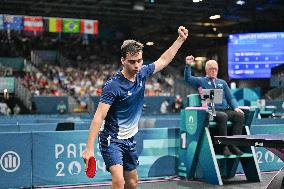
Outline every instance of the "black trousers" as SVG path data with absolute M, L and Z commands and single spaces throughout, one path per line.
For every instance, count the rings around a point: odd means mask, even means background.
M 231 121 L 233 125 L 232 133 L 230 134 L 235 135 L 241 135 L 245 120 L 245 118 L 244 114 L 231 110 L 220 110 L 216 111 L 216 117 L 214 118 L 214 122 L 215 120 L 217 124 L 217 132 L 216 134 L 220 136 L 228 136 L 227 121 Z

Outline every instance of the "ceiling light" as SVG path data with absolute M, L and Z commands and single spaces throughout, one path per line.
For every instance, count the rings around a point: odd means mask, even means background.
M 148 46 L 150 46 L 154 45 L 154 42 L 148 41 L 150 42 L 146 42 L 147 47 Z
M 217 14 L 217 15 L 210 16 L 209 19 L 214 20 L 212 19 L 217 19 L 221 18 L 221 16 Z
M 245 3 L 245 1 L 243 0 L 239 0 L 235 3 L 239 5 L 244 5 Z
M 224 35 L 222 33 L 218 33 L 217 35 L 218 37 L 222 37 Z
M 135 2 L 133 6 L 133 10 L 142 11 L 146 10 L 145 9 L 144 4 L 143 2 Z
M 214 26 L 213 31 L 217 31 L 217 28 L 215 27 Z
M 198 61 L 205 61 L 206 59 L 206 57 L 196 57 L 195 60 Z
M 211 26 L 213 24 L 209 23 L 203 23 L 204 26 Z
M 25 42 L 29 39 L 25 38 L 22 38 L 21 41 L 23 42 Z

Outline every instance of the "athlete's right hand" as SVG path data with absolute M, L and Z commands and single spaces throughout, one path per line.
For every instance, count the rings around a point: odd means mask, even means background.
M 90 158 L 94 156 L 94 151 L 92 150 L 86 149 L 82 154 L 82 158 L 84 159 L 85 165 L 85 170 L 87 170 L 88 166 L 88 162 Z
M 195 64 L 195 60 L 194 62 L 195 58 L 191 55 L 189 56 L 187 56 L 185 60 L 186 60 L 186 64 L 188 65 L 192 65 Z

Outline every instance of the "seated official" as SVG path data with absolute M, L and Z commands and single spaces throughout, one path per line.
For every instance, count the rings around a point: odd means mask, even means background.
M 67 107 L 63 100 L 62 99 L 59 103 L 58 105 L 57 103 L 57 112 L 61 114 L 63 114 L 67 112 Z
M 210 60 L 206 62 L 205 68 L 206 76 L 204 77 L 198 77 L 192 76 L 191 71 L 191 65 L 195 64 L 193 56 L 186 56 L 186 64 L 184 72 L 185 81 L 191 86 L 196 88 L 200 93 L 204 89 L 223 89 L 223 97 L 222 104 L 215 104 L 216 114 L 214 120 L 217 124 L 217 135 L 224 136 L 228 136 L 227 125 L 227 121 L 233 122 L 232 135 L 241 135 L 245 120 L 244 113 L 238 106 L 237 102 L 230 90 L 227 83 L 224 80 L 217 78 L 218 70 L 218 63 L 214 60 Z M 238 147 L 234 146 L 228 146 L 226 145 L 222 147 L 222 151 L 225 156 L 228 156 L 233 154 L 238 155 L 242 155 L 243 153 Z

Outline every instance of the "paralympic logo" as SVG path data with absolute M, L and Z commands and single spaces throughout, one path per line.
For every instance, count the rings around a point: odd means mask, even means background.
M 0 160 L 0 164 L 2 169 L 7 172 L 15 172 L 19 167 L 21 162 L 20 157 L 16 152 L 12 151 L 8 151 L 6 152 L 1 156 Z
M 194 123 L 194 118 L 191 114 L 188 118 L 188 124 L 187 129 L 188 133 L 192 135 L 196 132 L 197 128 L 197 124 Z

